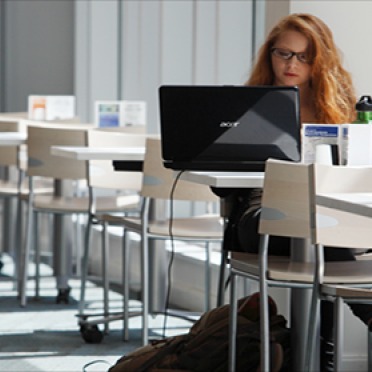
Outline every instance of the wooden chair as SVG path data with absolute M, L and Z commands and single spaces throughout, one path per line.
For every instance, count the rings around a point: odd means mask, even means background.
M 322 257 L 321 253 L 324 245 L 342 247 L 371 248 L 372 242 L 369 238 L 358 239 L 362 232 L 366 232 L 372 221 L 357 217 L 358 223 L 349 218 L 341 220 L 349 226 L 341 235 L 342 226 L 328 226 L 323 222 L 328 220 L 319 218 L 319 213 L 326 214 L 315 203 L 317 193 L 334 187 L 333 190 L 341 189 L 341 181 L 350 186 L 349 178 L 346 167 L 331 167 L 309 164 L 302 164 L 269 159 L 266 164 L 259 232 L 261 235 L 259 255 L 254 255 L 241 253 L 233 254 L 230 262 L 231 268 L 231 312 L 229 336 L 230 340 L 229 366 L 231 371 L 235 371 L 235 358 L 236 342 L 235 338 L 237 313 L 236 282 L 238 275 L 259 281 L 261 297 L 260 319 L 261 327 L 261 370 L 270 371 L 270 355 L 268 303 L 268 286 L 277 286 L 289 288 L 312 288 L 313 298 L 309 321 L 303 331 L 305 336 L 309 330 L 309 339 L 307 347 L 300 352 L 304 355 L 302 363 L 308 362 L 305 369 L 304 365 L 301 370 L 308 370 L 310 359 L 314 358 L 312 348 L 317 328 L 318 307 L 322 291 L 320 285 L 326 283 L 333 289 L 342 283 L 356 284 L 360 286 L 372 287 L 372 277 L 369 273 L 371 265 L 368 261 L 327 262 L 324 276 Z M 283 257 L 267 256 L 270 235 L 304 239 L 316 246 L 317 256 L 316 262 L 296 262 Z M 327 171 L 323 168 L 343 170 L 345 178 L 339 178 L 336 182 L 327 176 Z M 328 221 L 339 213 L 329 210 Z M 336 338 L 336 344 L 341 341 Z M 349 235 L 347 240 L 342 238 Z M 331 188 L 326 189 L 325 185 Z
M 28 163 L 27 174 L 30 180 L 30 194 L 28 200 L 28 211 L 26 240 L 21 259 L 21 267 L 22 273 L 20 287 L 21 306 L 26 306 L 26 284 L 28 276 L 28 265 L 31 248 L 34 244 L 37 260 L 39 256 L 37 240 L 37 213 L 44 213 L 57 216 L 80 214 L 89 217 L 93 204 L 95 209 L 102 212 L 124 212 L 138 206 L 138 199 L 131 196 L 126 197 L 121 195 L 94 197 L 88 192 L 83 195 L 63 195 L 61 191 L 62 183 L 66 181 L 78 181 L 85 180 L 87 184 L 89 179 L 88 162 L 64 158 L 52 155 L 51 146 L 88 146 L 88 130 L 92 128 L 86 125 L 46 124 L 36 125 L 28 125 Z M 35 195 L 33 191 L 33 181 L 36 176 L 54 179 L 56 187 L 55 193 L 49 196 Z M 55 243 L 60 244 L 56 240 L 63 237 L 55 234 Z M 88 218 L 88 224 L 92 223 L 92 219 Z M 36 280 L 40 279 L 37 274 Z
M 102 190 L 111 191 L 117 194 L 119 189 L 121 194 L 117 196 L 116 200 L 120 201 L 120 198 L 125 198 L 127 205 L 124 211 L 123 208 L 116 210 L 111 207 L 111 212 L 121 216 L 130 214 L 139 215 L 140 205 L 140 201 L 139 192 L 141 188 L 142 180 L 142 172 L 138 171 L 132 171 L 120 172 L 114 171 L 112 161 L 110 160 L 89 160 L 88 183 L 89 189 L 92 200 L 96 200 L 96 194 Z M 91 203 L 88 219 L 82 263 L 81 291 L 79 307 L 79 312 L 81 331 L 85 339 L 90 335 L 99 332 L 96 327 L 89 327 L 88 317 L 84 314 L 86 282 L 87 281 L 90 246 L 91 229 L 94 224 L 101 224 L 101 214 L 110 210 L 108 209 L 97 208 L 97 203 Z M 141 129 L 137 130 L 130 128 L 128 133 L 126 130 L 115 131 L 109 130 L 92 130 L 88 132 L 88 146 L 93 147 L 144 147 L 146 137 L 144 133 Z M 108 244 L 104 238 L 102 241 L 102 271 L 104 295 L 103 307 L 105 316 L 109 316 L 109 282 L 108 273 L 109 253 Z M 108 327 L 106 322 L 105 332 L 108 333 Z M 128 203 L 132 198 L 132 204 Z
M 308 263 L 292 262 L 289 257 L 267 256 L 269 235 L 287 236 L 305 239 L 309 239 L 311 235 L 310 222 L 311 217 L 308 180 L 309 170 L 304 164 L 279 162 L 270 159 L 266 164 L 259 232 L 262 236 L 260 240 L 260 254 L 253 254 L 232 252 L 230 263 L 230 270 L 231 312 L 229 338 L 229 364 L 231 372 L 235 370 L 235 365 L 237 306 L 237 297 L 236 284 L 239 276 L 255 280 L 259 282 L 261 297 L 260 318 L 261 328 L 261 370 L 270 371 L 270 363 L 268 301 L 268 286 L 273 286 L 287 288 L 312 288 L 313 265 Z M 274 215 L 271 219 L 270 213 L 277 211 L 278 216 L 286 216 L 285 220 L 279 219 Z
M 15 265 L 15 272 L 17 272 L 17 257 L 18 253 L 16 248 L 18 245 L 17 239 L 20 235 L 18 231 L 22 231 L 20 214 L 16 213 L 15 216 L 15 220 L 9 222 L 9 217 L 13 216 L 13 214 L 8 212 L 12 210 L 11 200 L 15 200 L 17 205 L 15 210 L 19 212 L 18 198 L 21 188 L 23 179 L 25 166 L 21 160 L 25 150 L 23 146 L 2 146 L 0 149 L 0 165 L 2 172 L 2 178 L 0 181 L 0 197 L 3 201 L 3 216 L 7 215 L 7 218 L 3 218 L 2 241 L 2 251 L 10 253 L 13 256 Z M 0 132 L 16 132 L 20 131 L 18 122 L 8 121 L 6 118 L 0 117 Z M 15 224 L 18 228 L 14 228 Z M 12 247 L 8 247 L 10 243 Z
M 342 362 L 344 333 L 343 322 L 344 303 L 366 303 L 372 305 L 372 262 L 367 255 L 367 260 L 359 259 L 355 261 L 340 262 L 336 263 L 338 271 L 330 278 L 329 268 L 332 264 L 324 261 L 323 246 L 343 248 L 372 249 L 371 233 L 372 225 L 372 213 L 368 211 L 372 198 L 372 167 L 350 167 L 315 164 L 314 169 L 314 195 L 313 206 L 315 218 L 313 233 L 313 242 L 315 246 L 316 265 L 312 303 L 309 324 L 314 324 L 319 315 L 319 304 L 320 300 L 334 301 L 334 317 L 333 321 L 334 337 L 334 368 L 336 372 L 342 370 L 343 360 Z M 305 368 L 311 369 L 316 339 L 315 327 L 309 327 L 309 334 L 308 355 Z M 372 335 L 368 330 L 368 371 L 372 371 Z M 339 207 L 336 199 L 345 196 L 351 201 Z M 336 200 L 330 204 L 321 202 L 323 196 L 333 196 Z
M 151 264 L 149 260 L 149 241 L 154 240 L 178 240 L 192 242 L 203 242 L 207 244 L 206 249 L 207 256 L 206 263 L 207 278 L 209 278 L 209 261 L 208 257 L 209 243 L 215 242 L 221 243 L 223 236 L 223 226 L 221 217 L 213 213 L 182 218 L 173 218 L 172 213 L 164 218 L 151 216 L 150 211 L 150 205 L 159 201 L 173 203 L 180 201 L 213 203 L 219 200 L 208 187 L 188 182 L 181 179 L 176 180 L 176 174 L 171 170 L 164 168 L 161 155 L 161 143 L 159 138 L 148 138 L 146 144 L 146 152 L 143 169 L 143 180 L 141 192 L 143 203 L 140 218 L 125 217 L 121 218 L 107 214 L 101 217 L 104 225 L 113 224 L 123 226 L 126 232 L 135 232 L 141 236 L 141 264 L 142 318 L 142 345 L 148 344 L 149 318 L 149 293 L 150 289 L 149 276 L 149 269 Z M 128 339 L 129 295 L 128 253 L 126 248 L 129 244 L 124 244 L 125 249 L 124 256 L 124 338 Z M 206 278 L 206 303 L 209 304 L 210 284 Z
M 11 145 L 9 146 L 0 146 L 0 166 L 3 174 L 0 183 L 0 197 L 3 201 L 3 213 L 3 217 L 2 251 L 10 253 L 13 259 L 14 265 L 14 279 L 18 278 L 19 270 L 19 259 L 23 228 L 23 215 L 22 200 L 25 200 L 28 196 L 29 191 L 28 186 L 28 182 L 25 176 L 27 165 L 27 145 Z M 0 132 L 24 132 L 24 127 L 19 123 L 24 115 L 23 113 L 14 113 L 12 114 L 4 114 L 0 115 Z M 51 194 L 53 190 L 51 184 L 36 181 L 34 192 L 38 194 Z

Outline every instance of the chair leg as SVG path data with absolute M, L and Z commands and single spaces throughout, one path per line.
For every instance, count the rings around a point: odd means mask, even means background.
M 108 273 L 109 251 L 109 237 L 107 231 L 107 224 L 108 223 L 104 222 L 102 228 L 103 228 L 102 241 L 102 265 L 103 287 L 103 301 L 104 315 L 105 317 L 109 316 L 109 284 Z M 104 332 L 107 333 L 109 332 L 109 322 L 104 322 Z
M 78 311 L 80 315 L 83 314 L 85 305 L 85 295 L 88 267 L 89 253 L 91 229 L 92 220 L 92 216 L 89 216 L 88 219 L 85 234 L 84 251 L 81 264 L 81 285 L 80 296 L 79 307 Z
M 123 310 L 124 314 L 123 321 L 124 321 L 123 328 L 123 340 L 128 342 L 129 338 L 129 281 L 129 244 L 130 242 L 126 231 L 124 228 L 123 237 L 123 261 L 122 266 L 123 270 L 122 273 L 123 277 L 122 281 L 123 287 Z
M 260 300 L 260 326 L 261 348 L 261 371 L 270 371 L 270 342 L 269 315 L 268 292 L 267 284 L 266 280 L 267 264 L 265 257 L 264 251 L 268 252 L 267 251 L 269 238 L 268 235 L 262 235 L 260 238 Z
M 205 311 L 209 311 L 210 309 L 210 304 L 211 284 L 211 280 L 210 259 L 210 245 L 207 241 L 205 251 L 206 255 L 205 264 Z
M 268 306 L 268 296 L 267 289 L 265 290 L 262 288 L 266 285 L 263 285 L 260 290 L 260 324 L 261 332 L 260 330 L 261 344 L 261 370 L 266 371 L 270 371 L 270 344 L 269 340 L 270 336 Z M 261 282 L 266 280 L 261 278 Z
M 73 237 L 74 243 L 72 244 L 76 247 L 75 250 L 75 257 L 76 263 L 75 274 L 77 277 L 81 277 L 81 265 L 79 264 L 81 261 L 82 238 L 81 235 L 80 231 L 80 227 L 83 223 L 82 222 L 82 217 L 84 217 L 80 214 L 76 214 L 76 223 L 74 223 L 73 233 Z
M 34 212 L 34 226 L 33 230 L 34 232 L 34 236 L 33 243 L 34 241 L 35 267 L 35 298 L 38 299 L 40 295 L 40 261 L 41 263 L 40 254 L 40 247 L 39 243 L 40 243 L 38 236 L 38 225 L 39 227 L 38 218 L 38 213 Z
M 372 372 L 372 351 L 371 353 L 372 347 L 372 330 L 368 329 L 370 328 L 368 326 L 367 335 L 367 345 L 368 351 L 367 349 L 368 361 L 368 372 Z
M 312 361 L 314 360 L 316 340 L 316 335 L 318 334 L 318 330 L 316 326 L 318 322 L 320 311 L 320 303 L 317 292 L 314 290 L 312 295 L 308 327 L 308 335 L 306 351 L 305 356 L 305 362 L 304 371 L 310 371 L 317 370 L 319 366 L 312 365 Z
M 230 303 L 229 326 L 229 337 L 228 372 L 235 372 L 236 362 L 236 344 L 237 322 L 237 308 L 238 310 L 237 301 L 237 290 L 236 286 L 237 282 L 237 276 L 230 272 Z
M 142 288 L 142 345 L 148 345 L 149 317 L 149 266 L 148 243 L 148 239 L 145 237 L 141 237 L 141 266 Z
M 22 238 L 25 234 L 24 227 L 24 221 L 23 217 L 24 215 L 23 202 L 21 195 L 21 186 L 24 179 L 25 173 L 22 169 L 18 173 L 17 188 L 18 192 L 16 200 L 16 218 L 15 222 L 17 228 L 13 229 L 14 239 L 14 245 L 15 249 L 13 253 L 14 265 L 14 288 L 19 290 L 19 287 L 17 288 L 20 276 L 22 275 L 20 265 L 21 265 L 22 245 L 23 243 Z M 31 198 L 27 201 L 30 202 Z
M 20 306 L 25 307 L 27 302 L 27 298 L 26 293 L 27 287 L 28 273 L 29 261 L 32 243 L 33 219 L 34 215 L 32 205 L 29 201 L 27 216 L 27 222 L 24 246 L 21 247 L 20 260 L 20 277 L 18 286 L 20 299 Z
M 14 264 L 14 275 L 13 273 L 14 281 L 14 288 L 17 288 L 17 281 L 21 274 L 20 267 L 20 260 L 22 248 L 22 244 L 23 228 L 24 230 L 23 223 L 24 223 L 23 218 L 23 202 L 19 195 L 16 202 L 16 224 L 17 228 L 14 231 L 14 241 L 15 251 L 13 252 Z
M 228 260 L 228 252 L 221 250 L 221 259 L 219 277 L 218 290 L 217 303 L 217 307 L 222 306 L 224 303 L 225 282 L 225 273 L 226 267 Z
M 344 313 L 344 307 L 343 309 L 344 302 L 341 297 L 337 297 L 335 302 L 334 311 L 334 328 L 333 328 L 335 344 L 334 355 L 334 359 L 335 371 L 340 371 L 342 364 L 343 342 L 343 335 Z

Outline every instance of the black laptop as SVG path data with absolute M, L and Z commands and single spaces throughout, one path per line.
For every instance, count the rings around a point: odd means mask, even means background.
M 165 167 L 177 170 L 228 171 L 263 171 L 265 162 L 269 157 L 284 160 L 301 161 L 300 131 L 299 92 L 297 87 L 249 86 L 168 86 L 159 87 L 160 121 L 162 145 L 162 154 Z

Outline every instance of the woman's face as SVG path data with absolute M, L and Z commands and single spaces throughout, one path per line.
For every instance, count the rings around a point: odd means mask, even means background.
M 287 30 L 277 40 L 273 46 L 271 56 L 274 75 L 274 85 L 281 86 L 292 86 L 296 85 L 300 87 L 308 87 L 311 76 L 311 64 L 306 62 L 308 43 L 307 38 L 302 34 L 293 30 Z M 299 54 L 293 56 L 292 52 Z

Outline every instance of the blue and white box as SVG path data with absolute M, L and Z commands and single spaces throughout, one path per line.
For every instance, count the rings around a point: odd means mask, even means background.
M 339 158 L 341 159 L 341 148 L 342 144 L 341 137 L 341 125 L 319 124 L 304 124 L 302 127 L 302 162 L 307 164 L 316 162 L 315 161 L 316 145 L 322 144 L 337 145 L 338 147 Z
M 345 160 L 346 158 L 345 164 L 350 165 L 372 165 L 372 124 L 348 124 L 343 126 L 346 132 L 345 145 L 344 143 Z
M 95 125 L 100 128 L 107 128 L 124 127 L 141 125 L 145 126 L 146 122 L 146 102 L 142 101 L 125 101 L 99 101 L 95 102 Z

